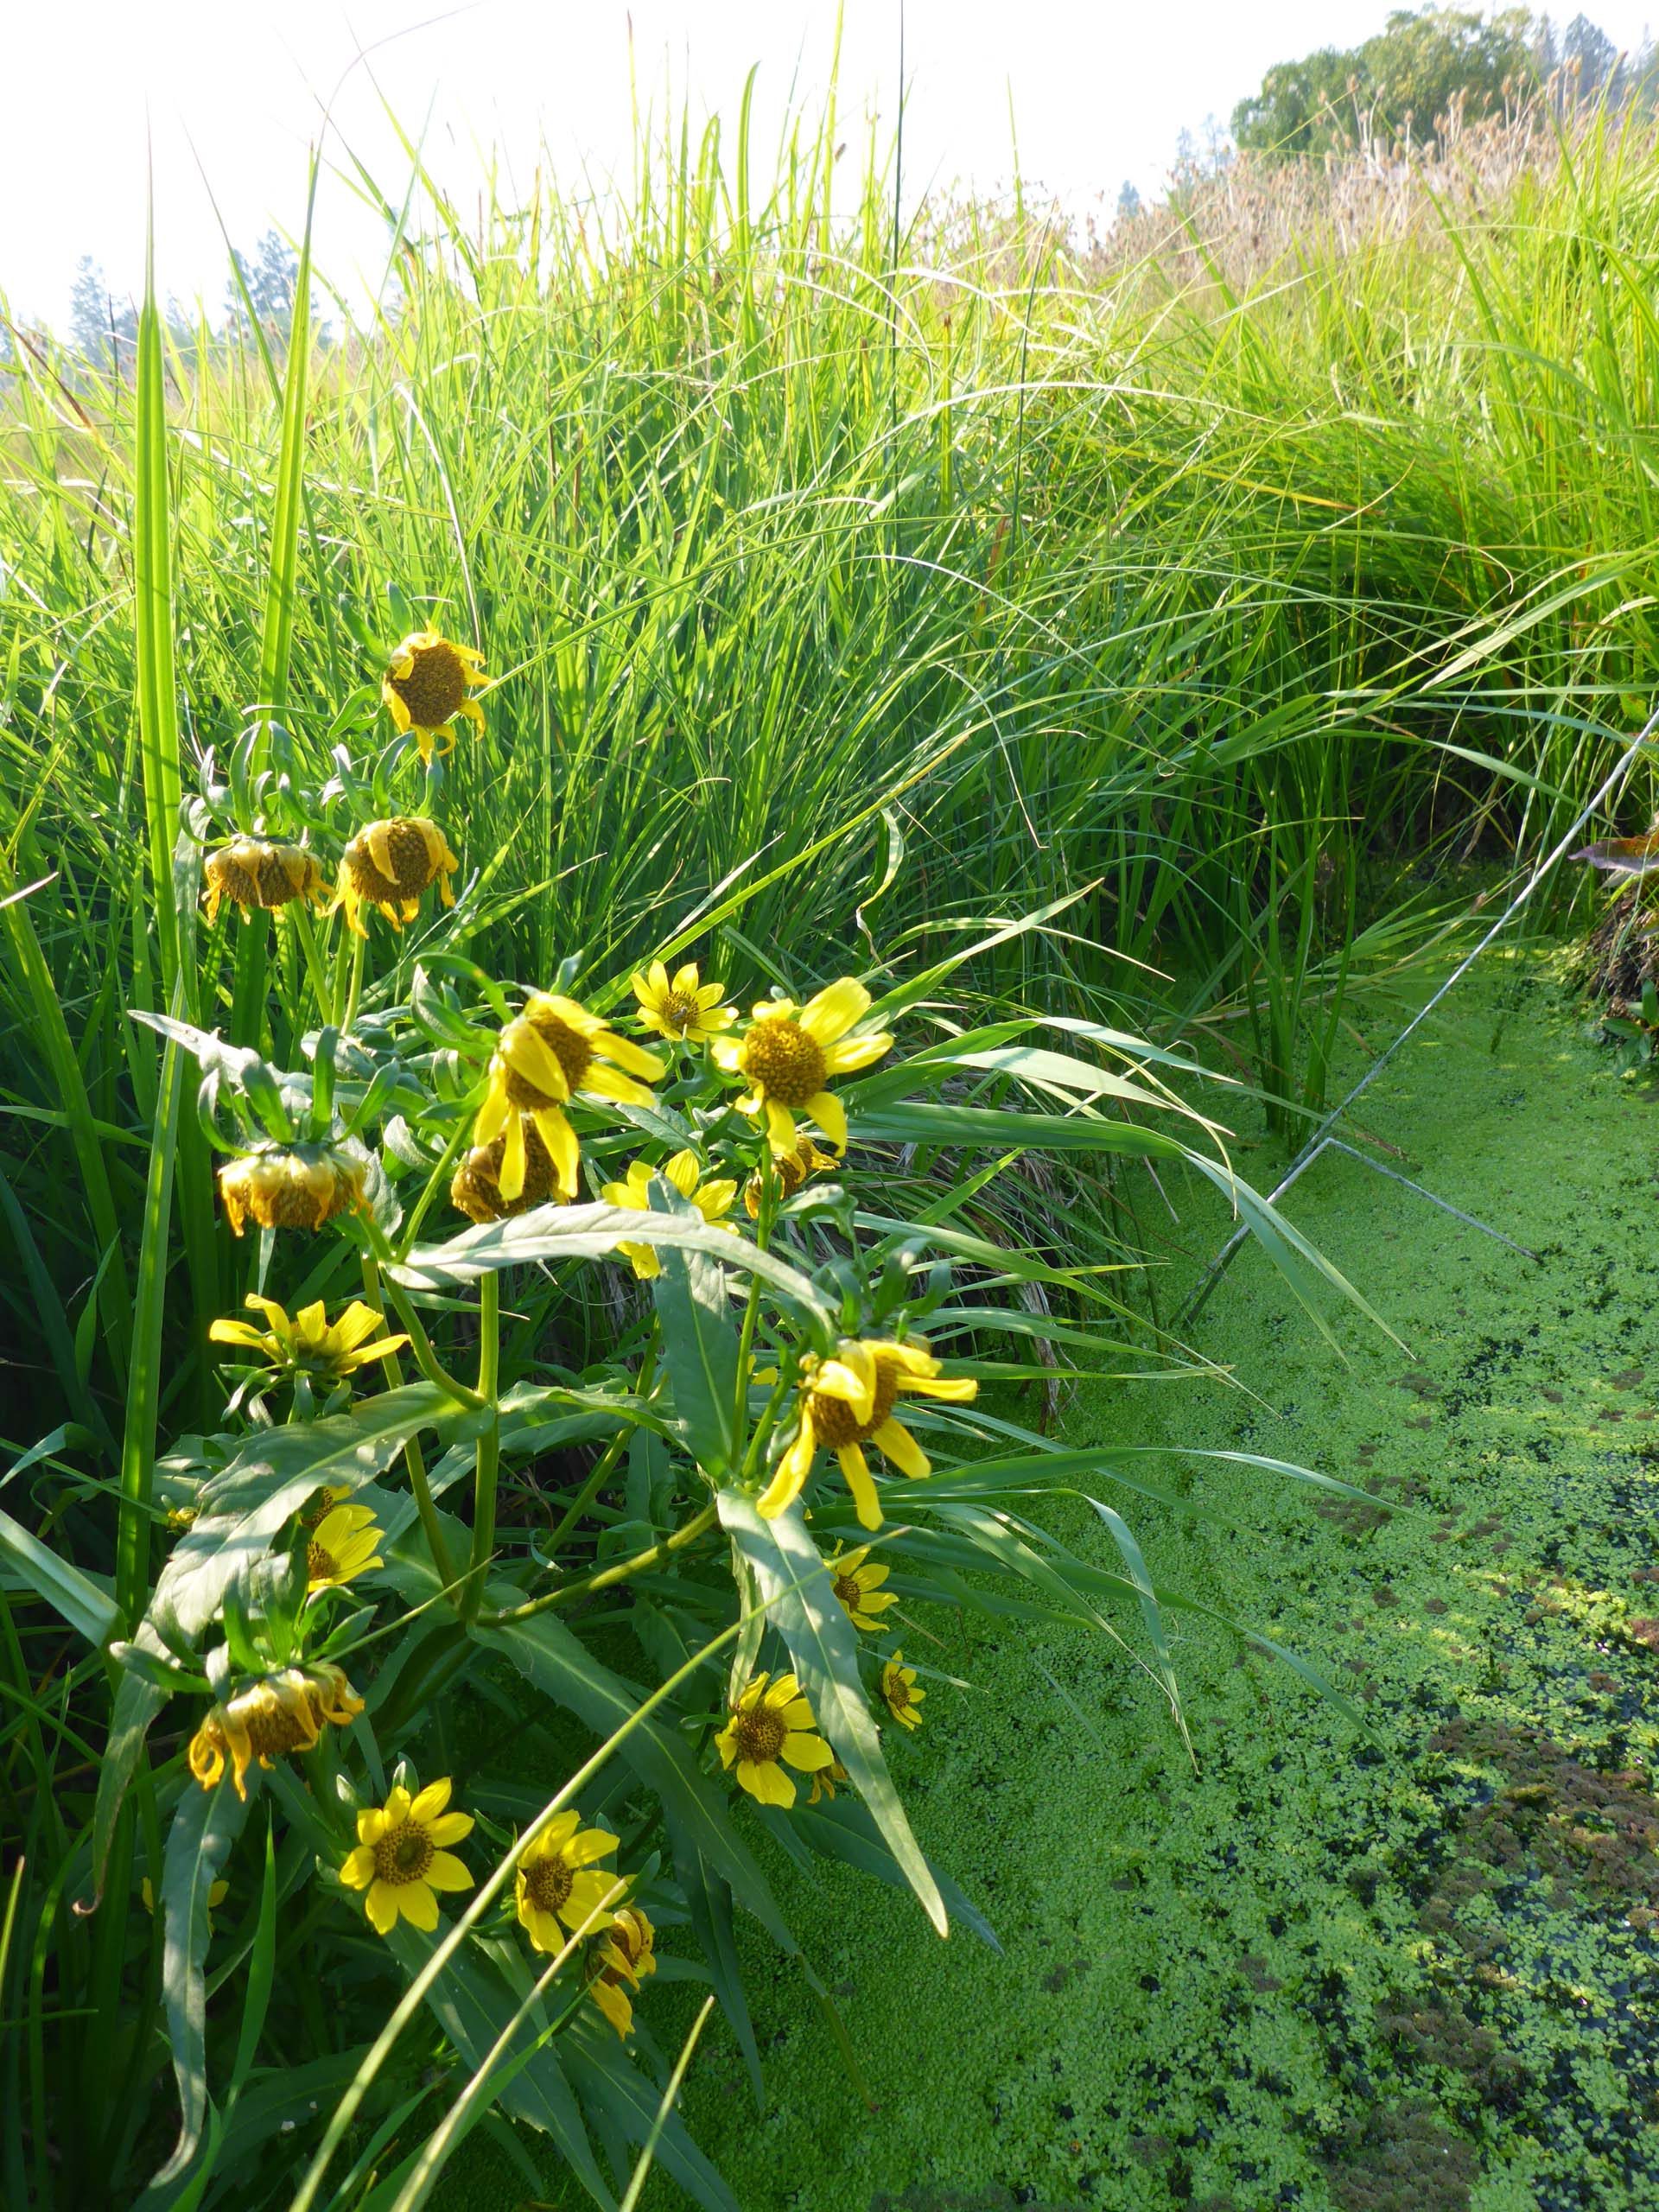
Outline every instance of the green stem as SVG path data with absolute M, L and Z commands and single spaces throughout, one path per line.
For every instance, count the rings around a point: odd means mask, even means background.
M 543 1547 L 550 1556 L 556 1553 L 559 1544 L 597 1496 L 635 1432 L 634 1423 L 626 1423 L 620 1428 L 568 1506 Z M 642 1400 L 649 1394 L 655 1357 L 655 1344 L 645 1354 L 636 1393 Z
M 499 1465 L 499 1277 L 490 1270 L 480 1281 L 480 1332 L 479 1396 L 492 1408 L 492 1419 L 477 1440 L 471 1572 L 462 1616 L 469 1620 L 477 1616 L 484 1592 L 486 1573 L 494 1547 Z
M 351 958 L 346 1004 L 338 1026 L 342 1035 L 349 1035 L 356 1018 L 360 997 L 367 939 L 353 932 L 348 932 L 351 938 Z
M 715 1523 L 718 1507 L 712 1501 L 689 1522 L 666 1537 L 629 1559 L 575 1582 L 567 1583 L 537 1599 L 514 1608 L 479 1616 L 477 1625 L 486 1630 L 515 1625 L 552 1608 L 617 1585 L 664 1562 L 674 1554 L 693 1542 Z
M 457 1579 L 429 1484 L 423 1454 L 417 1439 L 412 1435 L 404 1441 L 404 1454 L 423 1535 L 431 1559 L 443 1586 L 451 1592 L 450 1602 L 460 1611 L 460 1593 L 454 1589 Z M 379 1270 L 372 1256 L 361 1255 L 362 1278 L 369 1303 L 384 1312 Z M 382 1362 L 394 1387 L 402 1382 L 401 1362 L 396 1351 L 384 1354 Z

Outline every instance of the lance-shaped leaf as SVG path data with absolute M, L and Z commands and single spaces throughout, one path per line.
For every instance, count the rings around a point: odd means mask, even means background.
M 818 1724 L 874 1817 L 895 1859 L 940 1934 L 948 1933 L 948 1919 L 940 1891 L 909 1824 L 884 1761 L 877 1730 L 859 1676 L 856 1632 L 833 1592 L 832 1581 L 797 1509 L 763 1520 L 748 1493 L 728 1488 L 719 1494 L 720 1517 L 748 1560 Z
M 195 2152 L 209 2109 L 207 2075 L 205 1962 L 209 1940 L 209 1895 L 245 1818 L 247 1806 L 235 1789 L 225 1783 L 209 1791 L 187 1781 L 169 1828 L 164 1857 L 161 1899 L 163 1923 L 162 1990 L 168 2038 L 181 2106 L 180 2133 L 174 2152 L 151 2186 L 164 2185 L 180 2177 Z
M 660 1254 L 660 1271 L 651 1285 L 659 1319 L 676 1414 L 686 1449 L 715 1481 L 734 1473 L 741 1454 L 742 1439 L 738 1422 L 738 1343 L 731 1321 L 726 1272 L 711 1251 L 668 1245 Z M 664 1180 L 671 1219 L 701 1220 L 696 1208 Z M 728 1235 L 724 1243 L 734 1248 L 738 1240 Z

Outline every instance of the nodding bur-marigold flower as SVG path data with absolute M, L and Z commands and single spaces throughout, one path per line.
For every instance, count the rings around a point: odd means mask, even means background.
M 383 1808 L 365 1808 L 357 1814 L 358 1844 L 340 1867 L 340 1879 L 347 1887 L 366 1890 L 365 1911 L 377 1933 L 389 1936 L 401 1914 L 418 1930 L 429 1933 L 438 1926 L 437 1891 L 460 1892 L 473 1886 L 474 1878 L 461 1860 L 443 1847 L 463 1840 L 474 1827 L 474 1816 L 446 1811 L 453 1785 L 449 1778 L 432 1783 L 414 1796 L 400 1783 L 392 1789 Z
M 524 1185 L 514 1199 L 504 1198 L 500 1185 L 506 1147 L 505 1134 L 486 1145 L 473 1147 L 464 1156 L 449 1185 L 452 1205 L 479 1225 L 515 1216 L 546 1203 L 569 1203 L 559 1188 L 552 1159 L 532 1122 L 524 1129 Z
M 645 974 L 633 976 L 631 987 L 639 1003 L 641 1026 L 667 1039 L 702 1044 L 730 1027 L 736 1018 L 735 1007 L 721 1004 L 724 986 L 718 983 L 700 984 L 698 963 L 686 963 L 671 977 L 661 960 L 652 963 Z
M 885 1032 L 853 1036 L 849 1033 L 871 1005 L 869 992 L 861 984 L 845 977 L 817 994 L 803 1008 L 786 999 L 760 1002 L 753 1007 L 753 1021 L 740 1036 L 715 1039 L 710 1049 L 719 1068 L 747 1079 L 749 1093 L 736 1102 L 740 1112 L 764 1119 L 772 1153 L 780 1160 L 795 1154 L 798 1146 L 797 1114 L 810 1116 L 838 1153 L 845 1150 L 848 1133 L 844 1108 L 827 1087 L 829 1078 L 867 1067 L 890 1050 L 893 1039 Z
M 209 925 L 216 920 L 222 900 L 227 898 L 245 910 L 281 908 L 300 899 L 326 903 L 329 893 L 324 870 L 315 855 L 298 847 L 274 843 L 251 837 L 238 837 L 208 855 L 204 865 L 204 899 Z
M 535 1948 L 551 1955 L 564 1947 L 567 1929 L 573 1936 L 590 1935 L 611 1928 L 613 1916 L 607 1907 L 625 1896 L 626 1885 L 615 1873 L 600 1871 L 593 1863 L 615 1851 L 619 1838 L 601 1830 L 582 1830 L 579 1813 L 569 1809 L 556 1815 L 524 1853 L 516 1872 L 516 1913 Z
M 316 1746 L 324 1724 L 346 1726 L 365 1708 L 339 1665 L 321 1662 L 315 1666 L 286 1668 L 212 1708 L 194 1735 L 187 1753 L 190 1771 L 205 1789 L 219 1784 L 229 1758 L 237 1794 L 245 1801 L 245 1775 L 255 1758 L 267 1770 L 277 1757 Z
M 262 1229 L 284 1228 L 319 1230 L 328 1220 L 364 1203 L 365 1163 L 337 1146 L 327 1143 L 272 1144 L 232 1160 L 219 1170 L 219 1191 L 232 1231 L 239 1238 L 249 1217 Z
M 651 1211 L 650 1185 L 653 1174 L 658 1173 L 695 1206 L 706 1222 L 732 1228 L 724 1219 L 734 1202 L 737 1186 L 734 1179 L 720 1179 L 701 1183 L 701 1165 L 695 1152 L 686 1149 L 677 1153 L 658 1168 L 641 1160 L 632 1162 L 626 1180 L 603 1185 L 601 1196 L 612 1205 L 632 1211 Z M 662 1272 L 659 1255 L 652 1244 L 631 1241 L 621 1243 L 617 1249 L 630 1260 L 636 1276 L 643 1280 L 653 1279 Z
M 919 1479 L 931 1473 L 931 1463 L 913 1436 L 893 1414 L 896 1401 L 902 1391 L 959 1403 L 975 1397 L 978 1385 L 972 1378 L 947 1378 L 924 1344 L 842 1338 L 834 1357 L 826 1360 L 809 1352 L 801 1363 L 798 1427 L 757 1508 L 762 1516 L 770 1518 L 784 1511 L 801 1492 L 820 1446 L 835 1451 L 863 1528 L 874 1531 L 881 1526 L 881 1511 L 863 1446 L 871 1442 L 906 1476 Z
M 422 895 L 435 880 L 444 906 L 455 904 L 448 879 L 461 866 L 437 825 L 425 817 L 399 817 L 378 820 L 365 826 L 345 848 L 331 911 L 344 906 L 348 926 L 360 937 L 368 935 L 360 916 L 365 905 L 376 906 L 397 929 L 416 918 Z
M 815 1772 L 832 1767 L 835 1755 L 828 1743 L 816 1732 L 817 1724 L 810 1702 L 801 1693 L 796 1675 L 787 1671 L 772 1681 L 766 1672 L 753 1676 L 729 1713 L 727 1724 L 715 1738 L 724 1769 L 735 1768 L 738 1784 L 760 1802 L 788 1809 L 796 1802 L 796 1785 L 785 1770 L 785 1763 L 802 1772 Z
M 923 1719 L 918 1708 L 927 1694 L 918 1687 L 915 1670 L 904 1667 L 902 1651 L 896 1650 L 882 1667 L 880 1684 L 881 1698 L 893 1719 L 911 1730 L 920 1726 Z
M 773 1159 L 773 1168 L 779 1185 L 782 1201 L 792 1198 L 811 1177 L 836 1169 L 839 1163 L 835 1154 L 822 1150 L 810 1135 L 801 1135 L 793 1152 Z M 762 1178 L 757 1173 L 745 1185 L 744 1203 L 751 1218 L 758 1218 L 763 1192 Z
M 496 1183 L 503 1199 L 512 1203 L 522 1195 L 527 1177 L 527 1128 L 537 1131 L 555 1166 L 556 1189 L 567 1200 L 576 1196 L 580 1145 L 563 1108 L 576 1093 L 650 1107 L 653 1095 L 644 1086 L 664 1073 L 664 1060 L 615 1033 L 575 1001 L 557 995 L 531 992 L 522 1014 L 502 1028 L 490 1064 L 488 1091 L 474 1127 L 474 1145 L 486 1147 L 502 1136 L 505 1147 Z
M 849 1779 L 849 1772 L 839 1760 L 833 1760 L 830 1766 L 812 1773 L 811 1788 L 808 1801 L 809 1807 L 816 1805 L 822 1800 L 834 1802 L 838 1784 L 845 1784 Z
M 826 1569 L 831 1579 L 832 1592 L 856 1629 L 876 1631 L 883 1625 L 876 1616 L 898 1602 L 897 1593 L 880 1590 L 890 1572 L 885 1564 L 867 1564 L 870 1547 L 864 1545 L 826 1562 Z
M 215 1319 L 209 1329 L 210 1341 L 245 1348 L 280 1372 L 337 1381 L 408 1344 L 409 1337 L 401 1334 L 368 1341 L 383 1324 L 383 1314 L 360 1300 L 353 1301 L 330 1325 L 322 1300 L 300 1310 L 291 1318 L 279 1302 L 251 1293 L 244 1300 L 247 1308 L 264 1314 L 269 1325 L 264 1332 L 234 1318 Z
M 423 630 L 406 636 L 396 650 L 382 679 L 381 695 L 400 734 L 415 735 L 423 760 L 431 760 L 436 739 L 448 739 L 438 749 L 447 755 L 455 743 L 451 725 L 457 715 L 464 717 L 481 734 L 485 720 L 481 706 L 470 696 L 472 690 L 488 682 L 479 651 L 451 641 L 435 631 Z
M 307 1575 L 308 1595 L 327 1588 L 345 1587 L 360 1575 L 384 1564 L 375 1548 L 384 1538 L 384 1531 L 376 1522 L 372 1506 L 341 1503 L 333 1507 L 314 1528 L 308 1540 Z
M 605 1936 L 589 1952 L 587 1962 L 589 1993 L 620 2037 L 626 2040 L 632 2028 L 632 2004 L 624 1982 L 637 1991 L 642 1979 L 656 1971 L 653 1925 L 639 1907 L 624 1907 L 617 1911 Z

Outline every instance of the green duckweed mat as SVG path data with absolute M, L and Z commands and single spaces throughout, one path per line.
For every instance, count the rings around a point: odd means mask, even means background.
M 1387 1160 L 1537 1253 L 1527 1261 L 1342 1155 L 1326 1155 L 1300 1182 L 1287 1211 L 1398 1331 L 1405 1352 L 1351 1311 L 1331 1315 L 1338 1354 L 1310 1326 L 1259 1254 L 1246 1250 L 1194 1332 L 1243 1385 L 1089 1382 L 1067 1408 L 1067 1440 L 1100 1444 L 1103 1467 L 1181 1492 L 1185 1507 L 1156 1506 L 1100 1478 L 1141 1538 L 1155 1575 L 1294 1647 L 1345 1690 L 1365 1720 L 1357 1731 L 1280 1664 L 1190 1615 L 1171 1622 L 1194 1759 L 1153 1685 L 1110 1641 L 929 1618 L 906 1651 L 971 1687 L 931 1682 L 925 1729 L 889 1748 L 923 1843 L 995 1925 L 1001 1957 L 960 1929 L 941 1943 L 905 1898 L 850 1878 L 813 1887 L 780 1864 L 779 1894 L 848 2024 L 875 2106 L 866 2107 L 797 1974 L 756 1943 L 749 1958 L 768 2094 L 759 2112 L 732 2037 L 712 2024 L 688 2083 L 684 2115 L 749 2212 L 1487 2212 L 1659 2205 L 1659 1804 L 1651 1795 L 1659 1627 L 1659 1282 L 1654 1092 L 1624 1079 L 1545 968 L 1492 955 L 1368 1092 L 1357 1118 Z M 1125 1444 L 1243 1450 L 1304 1463 L 1366 1489 L 1366 1503 L 1190 1457 L 1113 1459 Z M 1192 1255 L 1211 1252 L 1227 1225 L 1198 1189 L 1170 1191 Z M 671 2056 L 689 1993 L 658 1983 L 643 2009 Z M 1107 1538 L 1076 1508 L 1053 1524 L 1105 1560 Z M 644 2201 L 667 2212 L 679 2192 L 654 2175 Z M 1273 1180 L 1274 1154 L 1241 1159 L 1258 1184 Z

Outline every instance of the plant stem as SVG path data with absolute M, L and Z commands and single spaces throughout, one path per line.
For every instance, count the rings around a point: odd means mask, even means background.
M 515 1625 L 552 1608 L 614 1586 L 667 1560 L 675 1553 L 695 1541 L 715 1522 L 718 1509 L 712 1501 L 689 1522 L 666 1537 L 629 1559 L 513 1608 L 478 1617 L 477 1625 L 486 1630 Z
M 599 1492 L 635 1432 L 634 1424 L 628 1423 L 620 1427 L 568 1505 L 544 1547 L 550 1555 L 556 1552 L 558 1545 Z M 653 1376 L 656 1348 L 654 1342 L 645 1353 L 635 1393 L 642 1400 L 649 1394 Z
M 492 1270 L 480 1278 L 480 1327 L 479 1397 L 491 1408 L 491 1421 L 477 1440 L 471 1573 L 463 1606 L 463 1619 L 475 1618 L 482 1599 L 486 1569 L 494 1548 L 497 1495 L 499 1467 L 499 1276 Z
M 459 1611 L 460 1597 L 454 1588 L 457 1579 L 429 1484 L 423 1449 L 413 1434 L 404 1441 L 404 1454 L 418 1514 L 429 1552 L 442 1584 L 451 1592 L 450 1602 Z M 361 1255 L 362 1278 L 369 1303 L 384 1311 L 378 1267 L 372 1255 Z M 384 1354 L 382 1362 L 395 1386 L 402 1382 L 401 1361 L 396 1351 Z
M 354 932 L 347 932 L 351 939 L 351 957 L 345 1007 L 338 1025 L 342 1035 L 349 1035 L 357 1015 L 363 978 L 366 939 Z

